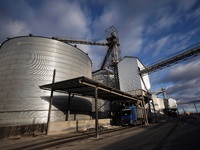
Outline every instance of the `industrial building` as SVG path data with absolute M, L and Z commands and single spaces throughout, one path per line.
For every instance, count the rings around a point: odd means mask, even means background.
M 168 101 L 168 108 L 171 109 L 177 109 L 177 103 L 175 99 L 169 98 Z
M 145 68 L 145 67 L 137 57 L 125 56 L 117 65 L 118 85 L 120 90 L 124 92 L 126 92 L 136 97 L 140 101 L 144 101 L 145 108 L 148 109 L 148 103 L 152 101 L 150 91 L 150 83 L 149 79 L 148 74 L 140 75 L 139 71 Z M 112 103 L 106 103 L 105 105 L 105 100 L 99 100 L 99 105 L 101 113 L 105 116 L 109 112 L 113 113 L 110 115 L 116 117 L 114 118 L 119 118 L 120 116 L 120 109 L 121 109 L 126 105 L 133 105 L 132 101 L 125 101 L 117 102 L 113 101 Z M 114 86 L 115 82 L 114 79 L 114 75 L 110 74 L 110 72 L 105 70 L 101 70 L 93 73 L 93 80 L 97 81 L 103 84 L 110 86 Z M 143 106 L 143 102 L 140 102 L 141 106 L 142 108 Z M 139 105 L 139 104 L 140 103 L 136 104 Z
M 15 125 L 45 124 L 51 122 L 51 129 L 55 131 L 59 125 L 60 132 L 77 127 L 80 123 L 85 127 L 92 125 L 86 121 L 91 120 L 95 118 L 96 132 L 98 129 L 98 114 L 102 113 L 101 118 L 109 118 L 106 123 L 110 123 L 110 119 L 115 120 L 119 119 L 120 111 L 123 107 L 134 105 L 143 109 L 143 123 L 148 124 L 148 120 L 154 116 L 156 119 L 156 114 L 163 115 L 163 106 L 168 109 L 176 109 L 177 106 L 175 100 L 169 98 L 167 105 L 159 98 L 152 96 L 150 89 L 151 88 L 148 73 L 159 70 L 186 59 L 199 54 L 199 47 L 195 48 L 162 61 L 147 67 L 146 68 L 137 57 L 133 57 L 127 56 L 122 59 L 120 57 L 119 40 L 116 28 L 112 27 L 105 31 L 109 34 L 104 42 L 96 42 L 84 40 L 79 40 L 54 38 L 49 38 L 37 36 L 23 36 L 11 38 L 2 43 L 0 49 L 0 126 Z M 101 46 L 107 46 L 108 49 L 100 69 L 92 73 L 92 62 L 89 56 L 77 47 L 68 43 L 81 44 L 85 44 Z M 78 120 L 84 120 L 81 122 Z
M 163 115 L 164 115 L 164 110 L 165 108 L 163 99 L 158 97 L 157 95 L 153 94 L 152 93 L 152 97 L 154 104 L 157 117 L 159 117 Z
M 77 47 L 53 38 L 49 38 L 29 35 L 31 36 L 23 36 L 11 38 L 2 43 L 0 51 L 0 85 L 1 83 L 0 92 L 0 126 L 13 125 L 11 126 L 19 125 L 42 124 L 47 123 L 51 91 L 42 90 L 40 88 L 41 85 L 45 85 L 54 82 L 59 82 L 65 80 L 83 76 L 92 79 L 92 62 L 88 55 L 78 48 Z M 51 122 L 62 122 L 76 120 L 90 120 L 94 115 L 94 99 L 75 95 L 70 95 L 70 93 L 63 93 L 58 91 L 53 93 L 53 101 L 51 111 Z M 144 67 L 137 58 L 126 57 L 117 65 L 118 60 L 116 60 L 115 65 L 118 69 L 119 81 L 120 89 L 125 92 L 128 92 L 132 95 L 136 95 L 129 98 L 137 101 L 133 102 L 138 104 L 137 99 L 144 100 L 146 104 L 148 100 L 146 98 L 150 86 L 148 76 L 142 76 L 145 77 L 139 80 L 138 69 L 132 77 L 132 80 L 130 75 L 138 68 Z M 103 113 L 102 117 L 109 117 L 109 113 L 111 112 L 110 107 L 113 103 L 112 101 L 104 106 L 105 100 L 101 100 L 101 96 L 100 96 L 98 108 L 99 108 L 99 112 Z M 106 74 L 107 79 L 107 83 L 114 83 L 107 86 L 115 86 L 115 81 L 114 74 Z M 126 88 L 123 83 L 127 81 L 123 78 L 131 79 L 130 81 L 137 84 L 130 85 Z M 122 73 L 124 68 L 131 70 L 126 75 Z M 93 79 L 98 82 L 102 82 L 99 78 L 95 78 L 95 73 L 93 73 Z M 127 67 L 123 63 L 128 60 L 131 60 Z M 53 81 L 53 73 L 56 69 L 55 81 Z M 100 71 L 99 76 L 105 75 Z M 137 94 L 132 93 L 138 89 Z M 104 63 L 106 66 L 107 57 Z M 128 100 L 124 97 L 120 97 L 123 99 Z M 130 96 L 128 93 L 124 95 Z
M 92 74 L 92 63 L 90 57 L 75 46 L 57 40 L 44 37 L 30 36 L 23 36 L 9 39 L 2 44 L 0 56 L 1 60 L 0 73 L 1 91 L 0 95 L 1 107 L 0 119 L 2 120 L 0 125 L 8 125 L 31 124 L 46 123 L 48 113 L 50 92 L 39 89 L 39 85 L 44 85 L 52 82 L 53 74 L 53 70 L 56 69 L 56 73 L 55 82 L 57 82 L 82 76 L 92 78 L 96 81 L 109 86 L 115 86 L 114 75 L 105 70 L 101 70 Z M 140 75 L 139 71 L 145 68 L 145 67 L 137 57 L 126 56 L 117 64 L 119 88 L 122 91 L 127 92 L 137 97 L 138 100 L 144 101 L 145 108 L 148 109 L 148 105 L 146 105 L 151 99 L 151 94 L 149 93 L 150 85 L 148 74 Z M 51 116 L 51 122 L 57 122 L 75 120 L 89 120 L 94 113 L 94 104 L 93 99 L 77 96 L 73 97 L 73 101 L 69 101 L 69 95 L 54 92 L 53 105 Z M 108 103 L 103 100 L 99 99 L 98 107 L 99 111 L 103 118 L 105 117 L 109 117 L 109 113 L 113 111 L 115 103 Z

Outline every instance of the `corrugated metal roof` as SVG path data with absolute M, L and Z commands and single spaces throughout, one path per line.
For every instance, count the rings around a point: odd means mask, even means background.
M 53 91 L 64 93 L 68 93 L 85 96 L 92 97 L 96 96 L 95 95 L 95 88 L 98 88 L 98 98 L 102 98 L 101 99 L 110 101 L 117 100 L 132 100 L 136 102 L 142 101 L 137 98 L 137 97 L 125 92 L 119 90 L 112 87 L 110 87 L 100 83 L 88 78 L 83 76 L 84 77 L 80 77 L 72 79 L 62 81 L 50 84 L 48 84 L 40 86 L 41 89 L 46 90 L 52 90 L 53 88 Z

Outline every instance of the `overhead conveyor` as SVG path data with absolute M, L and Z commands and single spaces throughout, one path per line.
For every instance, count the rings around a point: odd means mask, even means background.
M 148 73 L 156 72 L 157 71 L 171 66 L 178 63 L 182 62 L 186 60 L 194 57 L 199 55 L 200 53 L 200 43 L 198 43 L 193 46 L 189 48 L 185 49 L 185 50 L 175 54 L 174 55 L 170 57 L 157 62 L 149 66 L 148 66 L 144 69 L 140 71 L 141 76 L 142 75 Z

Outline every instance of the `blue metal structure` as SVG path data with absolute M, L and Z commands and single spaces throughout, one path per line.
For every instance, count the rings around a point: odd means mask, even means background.
M 121 120 L 122 126 L 129 125 L 136 125 L 137 116 L 136 107 L 135 106 L 131 106 L 128 108 L 122 109 L 121 112 Z

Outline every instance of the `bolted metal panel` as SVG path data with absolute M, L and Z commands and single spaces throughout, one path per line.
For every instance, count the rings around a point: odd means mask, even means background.
M 51 83 L 53 75 L 53 70 L 56 69 L 56 75 L 55 82 L 70 79 L 76 77 L 84 76 L 91 78 L 92 63 L 88 55 L 79 49 L 71 45 L 52 39 L 41 37 L 26 36 L 22 37 L 13 38 L 4 42 L 1 46 L 0 53 L 0 121 L 1 119 L 0 125 L 22 124 L 33 123 L 46 123 L 47 119 L 49 98 L 51 92 L 42 90 L 38 87 L 41 85 Z M 51 121 L 64 121 L 66 117 L 68 95 L 59 94 L 55 92 L 54 96 Z M 74 97 L 77 101 L 73 103 L 71 109 L 79 112 L 90 113 L 92 110 L 92 106 L 91 101 L 87 99 Z M 79 107 L 81 103 L 82 107 Z

